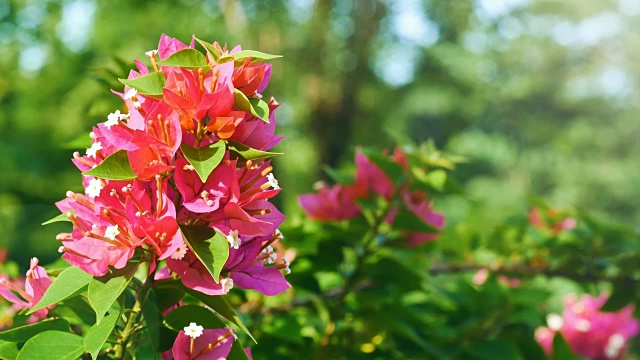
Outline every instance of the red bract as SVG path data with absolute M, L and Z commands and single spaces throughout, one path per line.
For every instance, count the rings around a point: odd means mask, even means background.
M 224 294 L 231 288 L 235 279 L 240 287 L 256 289 L 266 294 L 276 294 L 289 287 L 282 275 L 283 263 L 265 267 L 262 246 L 270 247 L 270 240 L 285 217 L 268 200 L 279 193 L 279 186 L 271 173 L 272 166 L 259 151 L 268 151 L 282 139 L 274 134 L 276 123 L 274 111 L 278 105 L 273 98 L 268 104 L 259 99 L 270 78 L 271 66 L 259 61 L 234 61 L 233 56 L 241 47 L 236 47 L 230 52 L 216 43 L 211 46 L 218 54 L 193 55 L 194 41 L 189 46 L 163 34 L 156 50 L 148 52 L 152 68 L 136 60 L 137 70 L 130 71 L 123 93 L 115 92 L 123 101 L 128 113 L 116 111 L 94 129 L 91 146 L 84 156 L 74 153 L 74 162 L 82 172 L 92 172 L 83 176 L 84 194 L 67 193 L 67 199 L 56 203 L 73 224 L 73 231 L 58 235 L 64 259 L 92 275 L 102 276 L 112 268 L 123 268 L 137 251 L 147 254 L 141 258 L 154 261 L 167 259 L 170 269 L 181 277 L 186 286 L 210 294 Z M 217 283 L 191 247 L 189 251 L 181 226 L 208 226 L 229 239 L 230 255 L 226 262 L 223 282 Z M 183 50 L 201 60 L 195 65 L 177 53 Z M 225 152 L 215 160 L 206 154 L 212 146 Z M 269 108 L 268 118 L 259 119 L 253 106 L 260 107 L 262 115 Z M 241 96 L 238 104 L 236 92 L 242 92 L 250 101 Z M 167 269 L 159 270 L 168 277 Z
M 568 295 L 564 301 L 565 310 L 562 315 L 550 314 L 547 318 L 548 327 L 541 327 L 536 330 L 535 337 L 547 354 L 551 354 L 553 350 L 553 337 L 559 332 L 576 354 L 592 359 L 623 359 L 626 351 L 628 341 L 637 335 L 640 329 L 640 322 L 633 318 L 634 307 L 630 305 L 617 312 L 605 312 L 600 310 L 607 300 L 606 294 L 596 297 L 586 295 L 579 300 L 575 295 Z

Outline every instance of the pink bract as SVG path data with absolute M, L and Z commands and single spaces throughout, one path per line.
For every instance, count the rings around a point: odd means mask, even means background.
M 569 295 L 564 300 L 565 309 L 562 315 L 551 314 L 547 318 L 549 326 L 536 329 L 536 339 L 547 354 L 551 354 L 553 338 L 556 333 L 560 333 L 575 353 L 581 356 L 593 359 L 623 359 L 629 340 L 637 335 L 640 329 L 640 322 L 633 318 L 634 305 L 630 305 L 616 312 L 605 312 L 600 310 L 607 300 L 608 296 L 602 295 L 597 297 L 586 295 L 579 299 L 574 295 Z

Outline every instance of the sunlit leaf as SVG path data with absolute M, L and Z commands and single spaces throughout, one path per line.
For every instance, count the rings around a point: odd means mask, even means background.
M 83 345 L 86 352 L 89 352 L 94 360 L 98 360 L 98 354 L 113 330 L 120 315 L 120 313 L 114 313 L 105 317 L 98 323 L 97 323 L 88 330 L 83 340 Z
M 189 69 L 202 68 L 205 73 L 210 70 L 210 66 L 208 66 L 205 56 L 199 51 L 195 49 L 190 48 L 186 48 L 178 51 L 174 53 L 166 59 L 159 62 L 158 65 L 163 66 L 169 66 L 185 68 Z
M 246 95 L 239 90 L 235 88 L 235 94 L 234 107 L 239 110 L 245 111 L 262 120 L 267 123 L 269 123 L 269 115 L 270 111 L 267 103 L 260 99 L 253 98 L 249 99 Z
M 76 359 L 85 352 L 83 342 L 83 338 L 77 335 L 68 332 L 54 331 L 45 331 L 28 340 L 18 354 L 17 360 L 72 360 Z
M 203 183 L 206 182 L 212 171 L 219 165 L 223 158 L 225 153 L 225 141 L 218 141 L 209 145 L 197 148 L 194 148 L 184 143 L 181 146 L 182 151 L 186 159 L 194 168 Z
M 225 236 L 211 228 L 204 226 L 195 226 L 181 225 L 180 227 L 185 241 L 189 248 L 202 263 L 212 276 L 215 282 L 219 282 L 220 273 L 229 256 L 229 245 Z
M 110 180 L 130 180 L 135 178 L 135 175 L 129 162 L 127 151 L 123 150 L 120 150 L 106 157 L 99 165 L 94 168 L 84 172 L 83 175 L 90 176 Z
M 233 141 L 229 140 L 225 140 L 227 144 L 227 147 L 230 151 L 239 155 L 246 160 L 258 160 L 265 159 L 276 156 L 282 155 L 282 153 L 270 152 L 254 149 L 243 144 Z
M 69 267 L 60 273 L 60 274 L 52 283 L 38 303 L 27 313 L 30 314 L 38 310 L 60 302 L 71 296 L 76 294 L 85 287 L 86 287 L 93 278 L 91 275 L 76 267 Z
M 139 94 L 154 97 L 162 97 L 163 93 L 162 91 L 165 85 L 166 81 L 162 72 L 154 72 L 132 79 L 118 79 L 121 83 L 135 89 Z

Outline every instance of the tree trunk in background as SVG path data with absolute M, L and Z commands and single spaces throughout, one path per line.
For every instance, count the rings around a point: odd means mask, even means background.
M 337 51 L 351 50 L 356 60 L 356 65 L 353 70 L 346 72 L 336 69 L 336 48 L 327 43 L 327 38 L 337 35 L 331 34 L 331 0 L 318 0 L 313 18 L 310 24 L 311 28 L 316 30 L 311 37 L 312 47 L 319 55 L 311 58 L 320 61 L 314 74 L 319 82 L 319 92 L 315 94 L 318 98 L 309 100 L 312 107 L 310 121 L 312 130 L 317 143 L 317 152 L 320 165 L 336 166 L 341 157 L 350 150 L 352 134 L 354 127 L 354 119 L 358 112 L 356 103 L 358 91 L 364 82 L 373 75 L 368 63 L 370 46 L 372 41 L 378 33 L 380 21 L 385 12 L 384 4 L 375 0 L 362 0 L 356 1 L 350 15 L 354 23 L 355 31 L 347 40 L 346 46 Z M 323 28 L 325 31 L 316 31 Z

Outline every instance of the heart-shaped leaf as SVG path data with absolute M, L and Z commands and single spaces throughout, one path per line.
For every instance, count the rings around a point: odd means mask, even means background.
M 129 162 L 127 151 L 123 150 L 119 150 L 105 158 L 102 163 L 94 168 L 84 172 L 83 175 L 92 176 L 99 178 L 110 180 L 130 180 L 136 178 Z
M 146 75 L 131 79 L 117 79 L 123 84 L 135 89 L 139 94 L 154 97 L 162 97 L 163 93 L 163 89 L 165 85 L 166 81 L 162 72 L 153 72 Z
M 135 273 L 138 263 L 133 263 L 123 269 L 116 272 L 100 278 L 93 278 L 89 283 L 87 297 L 90 304 L 96 314 L 96 322 L 100 323 L 102 318 L 124 290 Z
M 206 226 L 197 226 L 179 225 L 185 241 L 190 249 L 203 264 L 212 276 L 215 282 L 219 282 L 220 273 L 229 256 L 229 245 L 224 235 Z
M 270 111 L 267 103 L 260 99 L 253 98 L 249 99 L 246 95 L 239 90 L 235 88 L 235 93 L 234 108 L 250 113 L 254 116 L 259 118 L 265 122 L 269 124 L 269 115 Z
M 218 141 L 207 146 L 196 148 L 191 147 L 183 143 L 181 147 L 183 153 L 188 162 L 192 165 L 203 183 L 207 181 L 207 179 L 211 173 L 220 163 L 224 156 L 225 150 L 225 142 L 221 141 Z
M 163 66 L 170 66 L 191 69 L 199 68 L 203 68 L 206 73 L 210 68 L 207 63 L 205 56 L 199 51 L 195 49 L 190 48 L 186 48 L 178 51 L 173 54 L 164 60 L 159 62 L 158 65 Z

